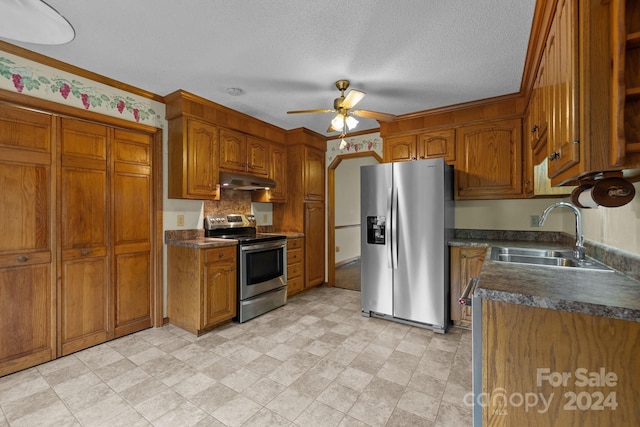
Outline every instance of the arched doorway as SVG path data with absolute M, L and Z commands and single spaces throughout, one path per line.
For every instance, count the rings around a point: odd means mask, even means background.
M 336 258 L 335 254 L 336 240 L 335 210 L 336 208 L 336 170 L 343 160 L 367 157 L 375 159 L 378 163 L 382 163 L 382 158 L 374 151 L 363 151 L 355 153 L 340 154 L 332 161 L 327 170 L 327 254 L 327 286 L 335 286 L 335 280 Z M 361 203 L 358 197 L 357 203 Z

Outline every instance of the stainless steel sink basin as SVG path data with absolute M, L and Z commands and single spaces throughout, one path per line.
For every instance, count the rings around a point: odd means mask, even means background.
M 565 257 L 567 252 L 562 252 L 554 250 L 540 249 L 524 248 L 502 247 L 492 248 L 495 250 L 501 255 L 518 255 L 534 257 Z
M 564 251 L 526 248 L 504 247 L 493 247 L 491 251 L 491 259 L 495 261 L 513 263 L 555 267 L 564 267 L 607 272 L 614 271 L 605 265 L 593 259 L 588 257 L 583 261 L 574 258 L 571 250 Z

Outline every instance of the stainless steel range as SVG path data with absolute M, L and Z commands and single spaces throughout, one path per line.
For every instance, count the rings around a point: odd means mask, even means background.
M 204 223 L 205 237 L 211 237 L 227 239 L 233 239 L 238 241 L 237 259 L 237 271 L 238 301 L 236 321 L 242 323 L 283 305 L 286 304 L 287 289 L 286 284 L 286 237 L 281 235 L 263 234 L 257 233 L 254 215 L 232 214 L 226 215 L 210 215 L 205 217 Z

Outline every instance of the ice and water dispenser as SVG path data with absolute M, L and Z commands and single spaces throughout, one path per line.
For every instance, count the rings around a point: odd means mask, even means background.
M 386 216 L 367 216 L 367 244 L 374 244 L 385 245 L 385 238 Z

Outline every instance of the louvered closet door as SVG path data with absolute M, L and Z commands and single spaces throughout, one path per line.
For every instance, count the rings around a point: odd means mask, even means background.
M 151 210 L 151 137 L 148 135 L 115 129 L 112 147 L 113 168 L 111 194 L 113 241 L 113 260 L 112 281 L 114 285 L 114 326 L 116 338 L 151 326 Z
M 59 203 L 59 239 L 61 258 L 61 279 L 58 308 L 60 353 L 64 355 L 106 341 L 109 337 L 109 306 L 108 215 L 109 211 L 108 190 L 108 128 L 101 125 L 63 118 L 61 124 L 59 143 L 60 158 Z

